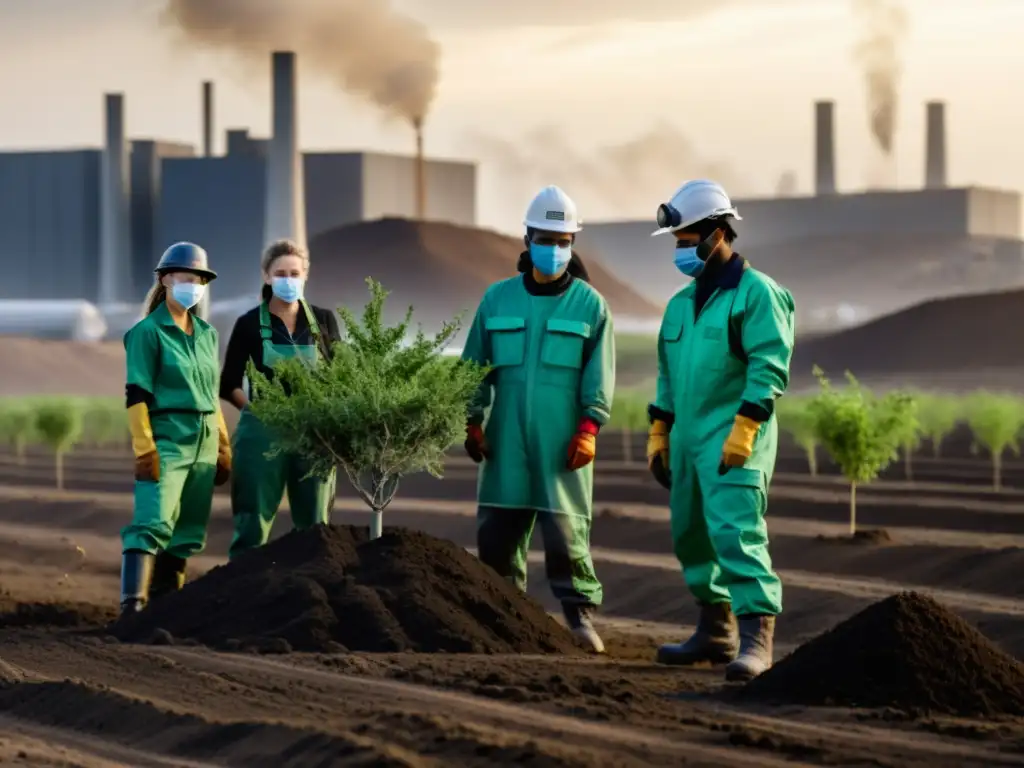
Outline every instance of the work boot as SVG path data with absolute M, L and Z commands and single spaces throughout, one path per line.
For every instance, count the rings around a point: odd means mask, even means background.
M 152 599 L 183 589 L 186 577 L 186 560 L 161 551 L 156 557 L 154 566 L 150 595 Z
M 775 623 L 775 615 L 750 615 L 739 618 L 740 651 L 736 659 L 726 666 L 726 681 L 746 682 L 760 675 L 772 666 L 773 656 L 773 639 Z
M 700 612 L 696 630 L 690 638 L 681 643 L 666 644 L 659 647 L 657 653 L 657 662 L 661 664 L 687 666 L 705 662 L 715 664 L 731 662 L 737 656 L 738 642 L 736 634 L 736 620 L 729 603 L 699 603 Z
M 593 625 L 593 615 L 596 611 L 596 607 L 591 605 L 563 603 L 563 612 L 568 626 L 577 639 L 583 643 L 587 649 L 595 653 L 601 654 L 605 652 L 605 645 Z
M 130 550 L 122 554 L 120 607 L 122 616 L 139 612 L 144 609 L 148 602 L 150 591 L 155 559 L 154 555 L 136 550 Z

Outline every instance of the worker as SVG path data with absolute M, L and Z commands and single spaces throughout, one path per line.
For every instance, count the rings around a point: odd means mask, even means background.
M 218 331 L 195 314 L 209 282 L 216 278 L 204 249 L 192 243 L 178 242 L 166 249 L 155 269 L 157 278 L 144 303 L 144 317 L 126 333 L 126 402 L 135 461 L 134 509 L 132 523 L 122 530 L 121 614 L 141 611 L 151 599 L 184 587 L 187 559 L 204 550 L 215 485 L 221 485 L 228 481 L 231 463 L 229 433 L 218 403 Z
M 335 312 L 308 304 L 303 295 L 309 271 L 308 251 L 290 240 L 279 240 L 267 246 L 261 261 L 263 283 L 259 305 L 239 317 L 230 336 L 221 377 L 220 396 L 241 410 L 234 436 L 231 493 L 234 533 L 229 549 L 229 559 L 266 543 L 286 490 L 294 530 L 302 530 L 328 523 L 334 502 L 336 483 L 334 473 L 327 479 L 308 477 L 309 465 L 299 456 L 288 452 L 273 453 L 274 437 L 248 407 L 252 394 L 246 373 L 249 362 L 270 380 L 275 363 L 293 357 L 312 365 L 330 356 L 333 344 L 341 340 Z
M 699 603 L 699 620 L 694 634 L 683 643 L 664 645 L 658 649 L 658 661 L 665 664 L 726 663 L 727 680 L 749 680 L 765 671 L 772 663 L 775 620 L 782 609 L 782 588 L 770 558 L 765 518 L 768 491 L 776 460 L 778 435 L 773 403 L 787 390 L 794 339 L 794 302 L 788 291 L 750 265 L 732 248 L 737 236 L 733 223 L 741 218 L 723 187 L 710 180 L 694 180 L 684 184 L 657 212 L 658 229 L 652 235 L 674 234 L 675 267 L 692 280 L 668 302 L 659 333 L 657 393 L 649 409 L 651 423 L 647 451 L 651 473 L 670 490 L 671 538 L 688 587 Z
M 525 219 L 527 249 L 518 263 L 521 274 L 489 286 L 477 311 L 463 351 L 463 358 L 491 368 L 469 408 L 465 447 L 472 460 L 480 465 L 478 488 L 478 553 L 481 560 L 524 591 L 527 577 L 527 554 L 535 523 L 539 520 L 544 540 L 546 572 L 553 592 L 561 603 L 568 626 L 590 650 L 601 654 L 605 647 L 593 624 L 593 616 L 603 599 L 589 549 L 593 502 L 593 468 L 598 432 L 609 418 L 614 389 L 615 357 L 612 319 L 605 299 L 587 282 L 585 269 L 573 250 L 576 235 L 581 229 L 575 204 L 560 188 L 549 185 L 531 201 Z

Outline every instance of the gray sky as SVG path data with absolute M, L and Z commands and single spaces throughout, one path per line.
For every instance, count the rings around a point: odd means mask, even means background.
M 940 97 L 948 102 L 950 181 L 1024 190 L 1024 163 L 1017 163 L 1024 112 L 1016 84 L 1024 81 L 1024 0 L 905 0 L 909 30 L 898 51 L 902 65 L 892 161 L 882 163 L 871 137 L 864 73 L 851 54 L 862 32 L 848 0 L 567 0 L 494 3 L 477 0 L 394 0 L 395 6 L 424 22 L 441 49 L 439 80 L 425 135 L 429 154 L 480 160 L 480 214 L 483 224 L 514 230 L 531 194 L 546 183 L 562 183 L 577 200 L 586 219 L 647 215 L 684 178 L 713 172 L 728 180 L 737 194 L 771 195 L 783 173 L 794 172 L 801 191 L 811 188 L 812 102 L 820 97 L 836 99 L 840 188 L 854 189 L 894 173 L 901 187 L 918 187 L 923 176 L 924 101 Z M 266 68 L 249 66 L 237 56 L 188 44 L 157 23 L 162 0 L 0 0 L 0 149 L 100 144 L 102 92 L 124 90 L 130 134 L 199 142 L 199 81 L 215 79 L 218 141 L 226 128 L 242 126 L 264 135 L 270 127 Z M 413 139 L 408 126 L 300 61 L 300 137 L 304 148 L 410 151 Z

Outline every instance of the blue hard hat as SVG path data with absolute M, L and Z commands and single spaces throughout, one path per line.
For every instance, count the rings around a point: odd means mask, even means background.
M 217 278 L 217 273 L 208 268 L 208 259 L 206 251 L 201 247 L 193 243 L 187 242 L 178 242 L 167 248 L 161 257 L 154 271 L 159 274 L 174 272 L 190 272 L 204 277 L 211 281 Z

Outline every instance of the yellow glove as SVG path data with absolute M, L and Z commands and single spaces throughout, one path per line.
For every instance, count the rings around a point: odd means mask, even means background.
M 761 423 L 742 415 L 737 415 L 732 429 L 723 446 L 721 464 L 726 467 L 740 467 L 744 465 L 746 460 L 752 455 L 754 442 Z
M 160 475 L 160 463 L 151 425 L 148 407 L 143 401 L 128 408 L 128 416 L 130 433 L 132 438 L 132 447 L 135 458 L 135 476 L 137 480 L 157 482 Z
M 669 461 L 669 428 L 666 422 L 655 419 L 650 426 L 646 450 L 649 469 L 657 481 L 665 488 L 670 488 Z
M 217 467 L 215 479 L 215 484 L 219 486 L 227 482 L 230 477 L 232 458 L 230 435 L 222 410 L 218 408 L 218 450 Z

